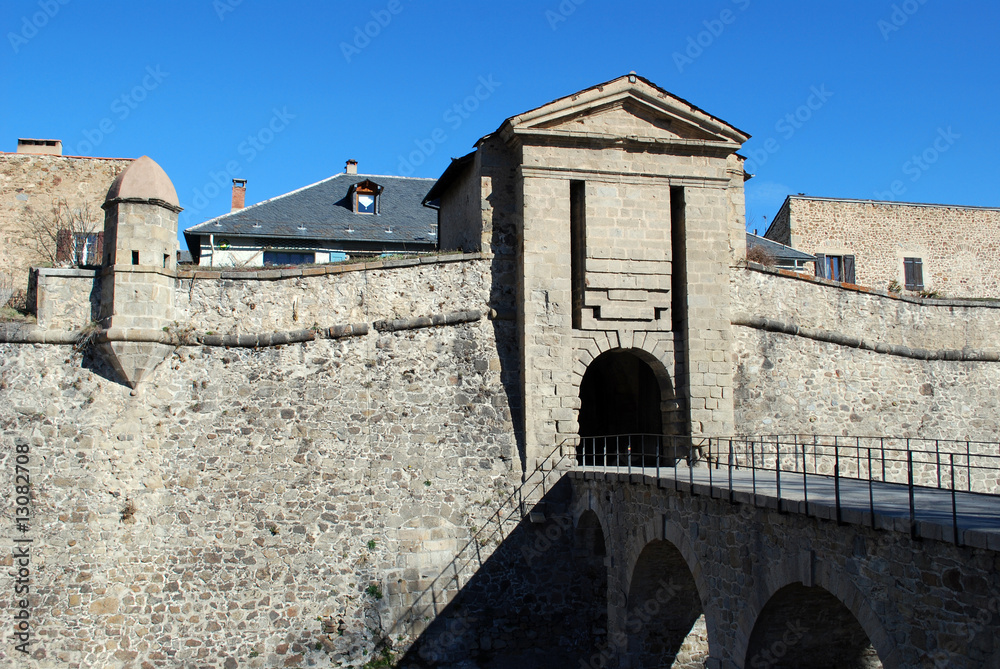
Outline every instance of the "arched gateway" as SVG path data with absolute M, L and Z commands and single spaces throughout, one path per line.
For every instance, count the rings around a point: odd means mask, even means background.
M 640 349 L 614 349 L 602 353 L 589 364 L 580 384 L 580 405 L 579 420 L 581 441 L 577 457 L 578 464 L 627 464 L 630 457 L 633 464 L 654 465 L 658 456 L 662 462 L 672 463 L 677 443 L 672 437 L 682 435 L 686 423 L 677 420 L 678 406 L 672 381 L 662 363 L 652 355 Z

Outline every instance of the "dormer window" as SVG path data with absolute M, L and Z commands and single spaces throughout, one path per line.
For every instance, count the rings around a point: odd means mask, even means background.
M 383 190 L 383 187 L 369 180 L 366 180 L 356 184 L 351 187 L 352 194 L 353 210 L 355 214 L 368 214 L 375 215 L 380 213 L 380 196 Z

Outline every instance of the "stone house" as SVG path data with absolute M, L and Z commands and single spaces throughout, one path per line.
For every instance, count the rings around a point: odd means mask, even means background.
M 31 231 L 31 222 L 40 220 L 53 226 L 49 252 L 54 254 L 59 216 L 71 212 L 87 212 L 92 220 L 94 233 L 103 229 L 104 213 L 101 208 L 109 187 L 118 175 L 131 163 L 132 159 L 71 156 L 63 156 L 61 140 L 22 139 L 18 140 L 17 152 L 0 152 L 0 271 L 14 277 L 16 285 L 23 288 L 27 285 L 29 267 L 47 262 L 47 255 Z
M 437 222 L 434 210 L 423 205 L 424 196 L 434 183 L 431 179 L 357 174 L 357 161 L 350 160 L 345 172 L 297 190 L 245 207 L 246 180 L 234 180 L 232 212 L 188 228 L 184 233 L 194 263 L 208 267 L 286 265 L 338 262 L 352 257 L 402 253 L 416 254 L 434 251 L 437 247 Z
M 816 256 L 816 276 L 883 290 L 888 289 L 930 293 L 959 298 L 1000 298 L 1000 208 L 973 207 L 814 197 L 794 194 L 787 198 L 765 234 L 765 238 Z

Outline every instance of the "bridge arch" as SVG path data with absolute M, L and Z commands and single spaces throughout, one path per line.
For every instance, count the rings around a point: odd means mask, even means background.
M 669 541 L 657 539 L 647 543 L 639 555 L 630 577 L 625 606 L 623 651 L 628 658 L 627 666 L 635 667 L 700 665 L 709 657 L 708 639 L 703 606 L 695 579 L 679 549 Z
M 594 510 L 586 509 L 575 515 L 572 555 L 578 580 L 574 586 L 580 590 L 580 600 L 588 603 L 585 611 L 580 611 L 579 624 L 585 625 L 591 645 L 590 666 L 603 666 L 609 657 L 608 626 L 608 611 L 609 573 L 607 560 L 608 548 L 605 531 L 600 518 Z
M 790 557 L 785 563 L 777 566 L 768 573 L 755 595 L 748 600 L 739 619 L 733 657 L 742 669 L 764 666 L 780 669 L 786 666 L 807 666 L 824 667 L 815 657 L 836 658 L 837 662 L 828 666 L 849 669 L 899 668 L 894 642 L 862 593 L 845 574 L 820 564 L 813 566 L 810 559 Z M 852 643 L 854 648 L 853 658 L 846 660 L 838 656 L 844 646 Z M 809 634 L 808 630 L 822 627 L 822 635 Z

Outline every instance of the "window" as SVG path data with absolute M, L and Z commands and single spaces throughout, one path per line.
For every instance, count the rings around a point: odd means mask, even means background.
M 383 190 L 383 187 L 369 180 L 365 180 L 352 186 L 351 190 L 353 209 L 354 213 L 361 214 L 375 215 L 380 213 L 380 196 Z
M 815 264 L 815 273 L 817 277 L 828 279 L 835 281 L 852 284 L 856 283 L 855 266 L 855 255 L 835 255 L 815 254 L 816 259 Z
M 264 265 L 292 265 L 311 264 L 315 262 L 315 252 L 297 252 L 275 251 L 265 251 L 263 255 L 263 261 Z
M 904 274 L 904 281 L 905 289 L 915 291 L 924 289 L 922 274 L 922 258 L 903 258 Z

